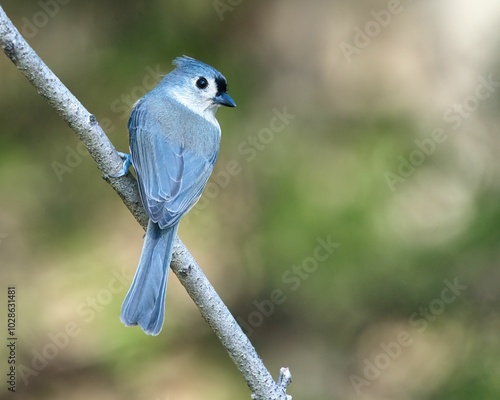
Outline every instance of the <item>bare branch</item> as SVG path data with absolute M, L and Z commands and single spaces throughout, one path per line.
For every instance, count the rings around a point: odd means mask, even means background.
M 122 160 L 96 120 L 43 62 L 28 44 L 13 25 L 0 6 L 0 43 L 6 55 L 27 78 L 36 89 L 39 94 L 44 97 L 83 142 L 106 180 L 119 195 L 132 214 L 144 229 L 147 225 L 148 218 L 141 204 L 135 179 L 130 175 L 118 178 L 111 178 L 122 168 Z M 292 379 L 288 369 L 282 369 L 279 383 L 274 382 L 252 345 L 237 323 L 181 240 L 177 237 L 171 267 L 173 271 L 198 307 L 202 315 L 212 328 L 242 374 L 253 394 L 253 398 L 260 400 L 286 400 L 292 398 L 286 395 L 286 387 Z

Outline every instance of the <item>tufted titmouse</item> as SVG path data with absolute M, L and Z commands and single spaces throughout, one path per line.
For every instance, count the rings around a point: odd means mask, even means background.
M 138 101 L 134 107 L 129 122 L 131 156 L 124 155 L 124 169 L 118 176 L 126 173 L 131 162 L 136 172 L 140 195 L 144 208 L 150 218 L 138 267 L 131 286 L 122 305 L 121 320 L 126 325 L 140 325 L 146 334 L 157 335 L 161 331 L 164 320 L 164 311 L 168 271 L 179 221 L 198 201 L 211 174 L 218 155 L 221 131 L 214 114 L 221 105 L 235 107 L 235 102 L 227 93 L 227 82 L 223 75 L 212 67 L 189 57 L 184 56 L 174 59 L 175 69 L 163 78 L 157 86 Z

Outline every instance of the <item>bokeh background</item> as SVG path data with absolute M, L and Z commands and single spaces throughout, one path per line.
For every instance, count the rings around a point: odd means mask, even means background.
M 132 104 L 173 68 L 170 60 L 185 53 L 217 67 L 227 78 L 237 109 L 221 109 L 218 114 L 223 133 L 220 157 L 208 192 L 181 225 L 180 235 L 243 328 L 274 377 L 282 366 L 289 366 L 295 378 L 288 391 L 297 399 L 497 399 L 500 395 L 500 251 L 499 155 L 500 101 L 500 4 L 497 0 L 313 1 L 93 1 L 43 0 L 39 2 L 2 1 L 2 7 L 45 62 L 98 119 L 118 150 L 128 150 L 127 118 Z M 119 310 L 141 252 L 143 231 L 122 204 L 71 131 L 4 55 L 0 56 L 0 183 L 1 321 L 4 325 L 8 284 L 17 286 L 18 324 L 18 397 L 24 399 L 149 399 L 153 400 L 248 399 L 250 394 L 241 376 L 173 274 L 169 282 L 165 325 L 161 334 L 154 338 L 119 323 Z M 12 396 L 2 378 L 0 399 Z M 328 251 L 316 247 L 325 242 L 335 243 Z M 7 372 L 6 354 L 1 360 L 3 374 Z M 274 117 L 289 114 L 280 125 Z

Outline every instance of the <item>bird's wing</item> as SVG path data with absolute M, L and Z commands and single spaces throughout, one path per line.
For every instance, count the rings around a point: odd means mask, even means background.
M 136 107 L 132 113 L 129 123 L 130 139 L 130 146 L 133 165 L 137 174 L 141 199 L 150 218 L 159 225 L 162 229 L 177 223 L 180 219 L 199 199 L 213 169 L 217 156 L 217 149 L 209 155 L 201 155 L 189 149 L 179 140 L 172 140 L 161 130 L 166 128 L 153 119 L 147 117 L 147 113 L 142 107 Z

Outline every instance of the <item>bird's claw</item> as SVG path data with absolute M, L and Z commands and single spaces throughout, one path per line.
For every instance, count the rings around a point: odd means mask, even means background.
M 122 158 L 123 162 L 122 168 L 117 174 L 111 175 L 110 175 L 112 178 L 116 178 L 127 175 L 129 169 L 132 164 L 132 162 L 130 154 L 125 153 L 117 151 L 118 155 Z

